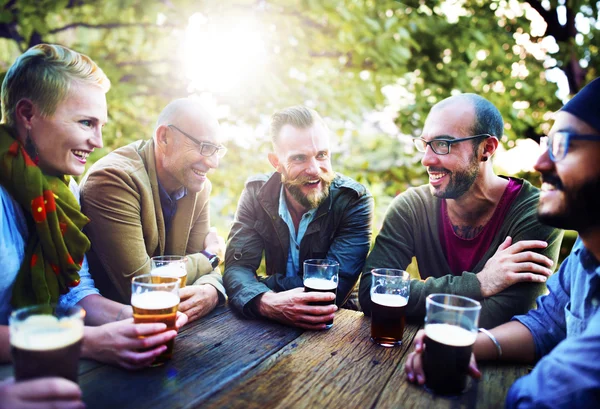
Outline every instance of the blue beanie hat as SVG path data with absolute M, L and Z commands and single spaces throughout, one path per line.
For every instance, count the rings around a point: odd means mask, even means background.
M 581 90 L 568 102 L 564 106 L 560 111 L 565 111 L 570 113 L 594 128 L 596 131 L 600 132 L 600 76 L 588 84 Z

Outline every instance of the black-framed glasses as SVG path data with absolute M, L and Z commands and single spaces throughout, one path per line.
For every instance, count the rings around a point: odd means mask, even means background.
M 196 144 L 200 149 L 200 154 L 203 156 L 208 157 L 212 156 L 216 154 L 218 158 L 223 158 L 227 152 L 227 148 L 221 145 L 217 145 L 207 142 L 199 141 L 176 126 L 172 124 L 169 124 L 168 127 L 175 129 Z
M 431 141 L 427 141 L 422 138 L 413 138 L 414 144 L 418 151 L 422 152 L 426 151 L 427 146 L 430 146 L 434 153 L 441 155 L 445 155 L 450 153 L 451 146 L 452 144 L 469 140 L 485 137 L 486 138 L 493 136 L 489 134 L 480 134 L 463 138 L 453 139 L 435 139 Z
M 577 134 L 565 131 L 558 131 L 549 136 L 540 138 L 540 145 L 548 150 L 549 157 L 553 162 L 557 162 L 563 159 L 567 155 L 570 141 L 575 140 L 600 141 L 600 135 L 581 134 Z

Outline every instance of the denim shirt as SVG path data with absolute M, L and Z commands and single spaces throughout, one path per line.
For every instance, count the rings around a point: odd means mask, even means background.
M 535 345 L 536 357 L 541 359 L 530 374 L 518 380 L 509 391 L 506 402 L 506 408 L 550 407 L 555 408 L 600 408 L 600 314 L 598 310 L 600 303 L 600 264 L 578 238 L 570 255 L 562 264 L 558 272 L 549 278 L 547 282 L 549 294 L 538 298 L 538 307 L 527 314 L 513 318 L 527 327 L 533 336 Z
M 295 231 L 295 226 L 288 208 L 285 196 L 285 191 L 282 184 L 280 195 L 279 204 L 279 215 L 288 226 L 290 234 L 290 243 L 286 268 L 286 276 L 291 277 L 300 275 L 301 267 L 299 264 L 299 255 L 300 245 L 308 227 L 314 218 L 317 209 L 315 208 L 303 214 L 298 227 L 298 232 Z
M 0 306 L 0 325 L 7 325 L 12 308 L 11 304 L 12 290 L 20 267 L 25 255 L 25 249 L 29 235 L 25 214 L 18 203 L 11 196 L 0 184 Z M 59 304 L 66 307 L 74 306 L 85 297 L 92 294 L 99 294 L 90 275 L 87 260 L 85 256 L 79 273 L 80 277 L 80 284 L 72 289 L 66 294 L 59 296 Z M 79 202 L 78 185 L 72 179 L 69 187 Z

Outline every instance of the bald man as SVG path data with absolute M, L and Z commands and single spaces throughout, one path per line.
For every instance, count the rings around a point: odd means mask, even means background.
M 421 162 L 429 174 L 429 184 L 409 189 L 395 198 L 388 209 L 383 225 L 365 265 L 360 284 L 360 303 L 366 315 L 371 313 L 370 289 L 372 280 L 371 269 L 381 267 L 405 269 L 416 257 L 421 280 L 412 280 L 408 303 L 405 310 L 407 315 L 422 317 L 425 313 L 425 299 L 431 293 L 452 293 L 481 301 L 482 309 L 479 323 L 482 328 L 490 328 L 510 320 L 513 315 L 525 313 L 535 306 L 535 298 L 545 292 L 545 281 L 555 268 L 562 238 L 562 230 L 541 224 L 536 217 L 539 190 L 525 180 L 496 175 L 490 160 L 497 148 L 503 133 L 503 120 L 497 108 L 483 97 L 473 94 L 463 94 L 445 99 L 434 106 L 426 119 L 421 137 L 414 140 L 417 149 L 424 154 Z
M 82 210 L 91 220 L 85 231 L 93 243 L 88 258 L 92 275 L 103 296 L 128 304 L 131 296 L 131 277 L 151 272 L 150 257 L 163 255 L 187 255 L 187 286 L 180 290 L 180 310 L 188 315 L 190 322 L 205 315 L 227 298 L 218 266 L 224 252 L 224 240 L 210 227 L 209 204 L 211 185 L 207 177 L 209 170 L 217 168 L 226 150 L 219 142 L 219 123 L 194 99 L 178 99 L 166 106 L 159 116 L 152 140 L 137 141 L 112 152 L 94 164 L 80 183 Z

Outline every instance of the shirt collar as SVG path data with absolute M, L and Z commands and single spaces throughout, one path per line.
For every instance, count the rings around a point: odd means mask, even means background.
M 184 197 L 187 193 L 187 189 L 183 186 L 182 187 L 178 189 L 170 195 L 169 195 L 161 184 L 159 180 L 157 179 L 159 190 L 159 195 L 161 199 L 161 201 L 165 201 L 168 203 L 175 202 Z

